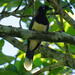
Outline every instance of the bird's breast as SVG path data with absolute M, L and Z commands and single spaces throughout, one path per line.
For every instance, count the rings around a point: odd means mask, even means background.
M 34 22 L 32 29 L 32 30 L 39 31 L 46 31 L 47 27 L 47 25 L 40 24 L 36 22 Z

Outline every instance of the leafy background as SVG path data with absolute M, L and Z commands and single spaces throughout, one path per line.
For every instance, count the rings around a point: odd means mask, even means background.
M 40 54 L 35 54 L 34 58 L 33 69 L 33 70 L 29 72 L 25 70 L 23 65 L 25 57 L 24 54 L 25 56 L 25 52 L 24 52 L 21 50 L 19 50 L 15 56 L 10 56 L 3 53 L 3 47 L 5 43 L 5 41 L 2 37 L 0 40 L 0 64 L 1 66 L 4 65 L 4 66 L 3 68 L 0 68 L 0 75 L 11 75 L 9 74 L 14 75 L 32 75 L 32 71 L 34 73 L 41 68 L 45 68 L 45 67 L 53 64 L 58 62 L 58 60 L 51 58 L 44 58 L 40 57 L 43 56 L 39 53 Z M 0 0 L 0 9 L 1 7 L 2 11 L 0 11 L 0 20 L 1 20 L 8 17 L 12 15 L 13 16 L 17 18 L 20 18 L 19 23 L 20 26 L 20 23 L 24 29 L 29 27 L 31 20 L 34 15 L 34 12 L 35 14 L 37 10 L 40 5 L 45 4 L 49 6 L 51 6 L 47 1 L 43 2 L 45 0 L 35 0 L 35 1 L 34 5 L 32 0 Z M 40 73 L 40 75 L 64 75 L 64 74 L 68 75 L 72 74 L 73 69 L 69 67 L 65 66 L 61 67 L 59 67 L 51 71 L 45 71 Z M 60 16 L 58 15 L 47 15 L 50 25 L 49 32 L 53 32 L 60 31 L 62 30 L 60 26 Z M 60 2 L 62 7 L 64 7 L 63 10 L 67 12 L 71 17 L 73 17 L 74 20 L 75 16 L 74 10 L 75 6 L 75 0 L 61 0 L 61 2 Z M 44 46 L 48 46 L 52 49 L 53 49 L 58 52 L 64 53 L 65 47 L 64 48 L 64 44 L 63 42 L 59 43 L 55 43 L 45 42 L 43 40 L 42 45 Z M 75 29 L 64 20 L 63 22 L 65 33 L 72 34 L 70 35 L 75 35 Z M 68 48 L 73 55 L 75 54 L 75 46 L 73 45 L 71 45 L 69 44 Z M 20 42 L 21 41 L 25 43 L 26 43 L 26 40 L 21 40 L 20 38 Z M 53 9 L 52 11 L 48 12 L 50 13 L 54 11 Z M 21 24 L 23 23 L 24 23 L 25 27 Z M 8 63 L 7 64 L 9 65 L 5 65 L 4 64 Z M 9 50 L 11 49 L 6 49 Z M 47 49 L 46 50 L 47 52 Z

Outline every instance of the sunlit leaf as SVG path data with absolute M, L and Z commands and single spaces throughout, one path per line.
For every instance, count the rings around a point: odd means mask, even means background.
M 75 29 L 73 27 L 69 27 L 66 33 L 73 35 L 75 35 Z
M 72 27 L 66 22 L 64 22 L 64 28 L 65 32 L 67 32 L 69 28 L 70 27 Z

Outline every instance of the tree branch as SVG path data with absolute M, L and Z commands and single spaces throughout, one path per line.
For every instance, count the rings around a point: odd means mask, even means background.
M 54 8 L 56 11 L 57 12 L 60 14 L 62 14 L 62 17 L 71 25 L 75 28 L 75 20 L 70 17 L 61 7 L 57 2 L 56 0 L 47 0 Z M 60 13 L 60 11 L 61 11 L 61 12 Z
M 9 26 L 4 26 L 0 25 L 0 37 L 7 36 L 17 37 L 25 39 L 31 38 L 29 39 L 35 39 L 43 41 L 56 42 L 63 42 L 73 44 L 75 45 L 75 36 L 73 36 L 69 34 L 62 32 L 37 32 L 23 29 Z
M 22 42 L 21 42 L 15 38 L 10 36 L 5 36 L 7 37 L 1 37 L 3 38 L 13 45 L 15 47 L 16 47 L 24 52 L 26 51 L 27 46 Z
M 67 56 L 65 61 L 65 54 L 61 52 L 59 52 L 55 50 L 49 48 L 47 47 L 41 46 L 34 52 L 37 53 L 41 53 L 42 57 L 45 58 L 50 58 L 55 59 L 60 62 L 64 62 L 64 65 L 67 66 L 72 67 L 70 68 L 75 68 L 75 64 L 74 66 L 75 62 L 75 59 L 68 55 Z M 12 37 L 8 36 L 9 37 L 2 37 L 16 47 L 24 52 L 26 52 L 27 45 L 23 45 L 25 44 L 22 42 L 20 42 L 16 39 Z M 68 60 L 68 63 L 66 63 L 66 60 Z M 58 56 L 59 56 L 59 57 L 58 58 Z
M 42 56 L 42 57 L 46 58 L 50 58 L 55 59 L 59 62 L 63 62 L 64 64 L 64 66 L 68 66 L 72 68 L 75 68 L 75 57 L 74 59 L 71 55 L 70 57 L 67 53 L 66 59 L 65 57 L 66 53 L 63 53 L 52 49 L 47 47 L 42 47 L 40 48 L 40 52 Z M 67 61 L 67 62 L 66 63 L 66 61 Z
M 56 69 L 56 68 L 64 66 L 63 62 L 59 62 L 61 63 L 56 63 L 52 65 L 45 67 L 41 69 L 32 75 L 38 75 L 43 72 L 46 71 L 50 71 Z

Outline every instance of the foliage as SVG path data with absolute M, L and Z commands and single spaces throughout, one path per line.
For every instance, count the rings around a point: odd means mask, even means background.
M 54 9 L 55 8 L 51 5 L 49 3 L 47 0 L 46 1 L 45 0 L 35 0 L 35 2 L 32 1 L 34 0 L 0 0 L 0 8 L 4 8 L 2 9 L 4 10 L 0 11 L 0 20 L 1 20 L 12 15 L 13 16 L 17 17 L 15 18 L 20 18 L 19 24 L 21 25 L 21 22 L 24 22 L 25 23 L 27 27 L 29 27 L 31 19 L 32 19 L 33 16 L 34 18 L 34 12 L 35 14 L 37 10 L 40 5 L 45 4 L 53 8 L 53 9 L 54 10 L 49 11 L 47 15 L 50 25 L 49 30 L 49 32 L 63 31 L 64 29 L 64 32 L 72 35 L 75 35 L 75 30 L 67 21 L 62 18 L 62 15 L 56 14 L 57 13 L 53 14 L 53 13 L 57 11 L 55 10 Z M 8 65 L 3 67 L 3 68 L 0 69 L 0 75 L 7 75 L 5 74 L 10 75 L 10 74 L 13 75 L 32 75 L 32 72 L 31 71 L 29 72 L 26 71 L 23 66 L 24 60 L 25 59 L 24 55 L 25 53 L 20 50 L 18 54 L 14 57 L 9 56 L 5 55 L 2 51 L 2 49 L 5 43 L 3 38 L 2 40 L 1 38 L 0 43 L 0 65 L 5 65 L 3 64 L 8 63 Z M 49 57 L 50 58 L 45 58 L 45 55 L 42 59 L 42 54 L 38 53 L 40 54 L 35 54 L 34 58 L 33 69 L 35 69 L 37 71 L 35 68 L 37 68 L 37 67 L 41 69 L 54 64 L 60 62 L 60 61 L 56 59 L 51 56 L 51 58 Z M 66 49 L 68 49 L 70 53 L 68 54 L 73 54 L 73 57 L 75 53 L 75 49 L 74 45 L 66 44 L 67 46 L 67 48 L 63 42 L 59 43 L 41 42 L 43 43 L 41 44 L 45 47 L 47 46 L 52 49 L 58 53 L 59 52 L 63 54 L 64 53 L 66 53 Z M 58 67 L 51 70 L 50 69 L 46 70 L 43 70 L 42 73 L 41 71 L 39 75 L 44 75 L 46 71 L 47 74 L 45 75 L 61 75 L 65 74 L 69 75 L 73 72 L 72 71 L 71 67 L 63 66 L 59 67 Z M 68 15 L 70 13 L 71 15 L 69 16 L 75 16 L 73 11 L 72 8 L 72 7 L 75 8 L 75 0 L 69 0 L 71 2 L 67 2 L 69 1 L 67 0 L 61 0 L 59 3 L 65 12 L 67 12 Z M 61 19 L 60 21 L 61 17 L 63 21 L 63 25 L 62 22 Z M 22 40 L 24 41 L 25 44 L 26 42 L 26 40 Z M 12 65 L 11 62 L 14 61 L 14 62 Z M 21 60 L 16 60 L 19 58 Z M 46 2 L 41 3 L 43 2 L 42 1 L 44 1 Z M 14 11 L 13 9 L 14 7 Z M 62 27 L 63 26 L 63 29 Z M 46 50 L 47 52 L 47 49 Z

